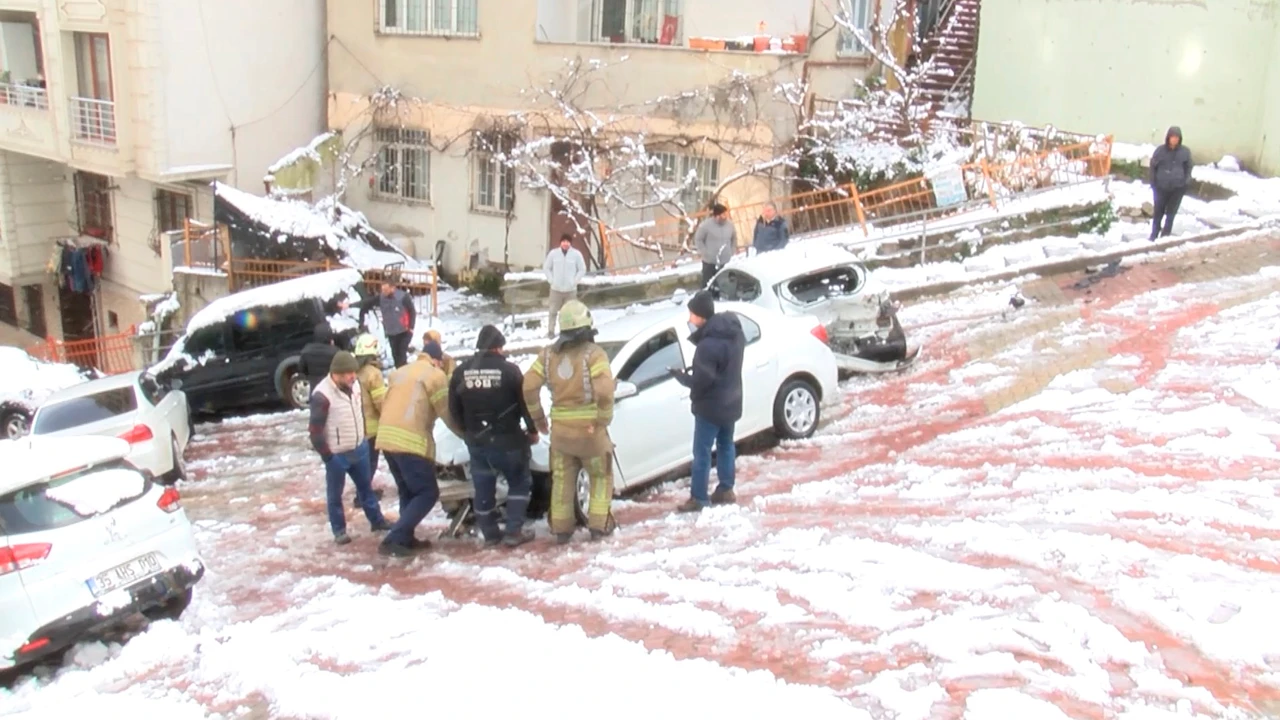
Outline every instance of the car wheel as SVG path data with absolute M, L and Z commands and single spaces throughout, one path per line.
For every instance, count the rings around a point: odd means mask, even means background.
M 820 417 L 820 408 L 817 392 L 809 382 L 799 379 L 791 379 L 783 385 L 776 398 L 774 408 L 774 426 L 776 434 L 782 439 L 803 439 L 812 436 L 816 430 Z
M 296 371 L 289 375 L 286 385 L 286 400 L 293 409 L 302 409 L 308 407 L 311 391 L 310 383 L 306 376 Z
M 588 523 L 588 515 L 590 495 L 590 476 L 584 468 L 578 472 L 575 487 L 575 505 L 574 509 L 578 525 L 585 527 Z
M 29 433 L 30 419 L 24 410 L 15 409 L 5 413 L 0 421 L 0 431 L 5 439 L 17 439 L 23 437 Z
M 166 483 L 171 484 L 187 480 L 187 472 L 185 464 L 185 459 L 177 441 L 176 436 L 171 436 L 171 446 L 172 468 L 164 477 Z
M 143 610 L 142 614 L 148 619 L 153 621 L 164 620 L 178 620 L 190 604 L 193 598 L 193 589 L 188 588 L 183 593 L 168 600 L 161 605 Z

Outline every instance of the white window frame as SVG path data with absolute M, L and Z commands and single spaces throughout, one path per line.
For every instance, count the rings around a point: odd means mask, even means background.
M 873 39 L 871 26 L 873 15 L 873 3 L 878 0 L 838 0 L 842 9 L 869 39 Z M 869 54 L 869 50 L 862 44 L 854 33 L 842 25 L 838 26 L 836 53 L 837 57 L 861 57 Z
M 587 26 L 578 28 L 578 42 L 615 44 L 603 35 L 604 2 L 625 2 L 623 36 L 625 44 L 650 44 L 657 45 L 661 37 L 664 18 L 669 15 L 678 18 L 676 31 L 668 47 L 683 46 L 683 10 L 684 0 L 579 0 L 579 22 L 589 18 Z
M 674 188 L 682 183 L 691 170 L 695 171 L 697 179 L 695 183 L 681 191 L 680 200 L 686 212 L 697 212 L 707 207 L 720 182 L 720 159 L 672 151 L 658 151 L 650 154 L 658 162 L 655 174 L 659 182 Z
M 498 154 L 510 155 L 518 138 L 509 133 L 498 132 L 483 136 L 484 146 L 473 146 L 472 161 L 473 165 L 472 180 L 472 210 L 485 213 L 496 213 L 505 215 L 514 210 L 516 183 L 516 176 L 514 168 L 505 165 L 494 156 Z
M 375 151 L 377 155 L 377 169 L 371 195 L 377 199 L 401 202 L 430 203 L 430 173 L 431 167 L 430 134 L 427 130 L 404 128 L 374 128 Z
M 379 32 L 386 34 L 428 36 L 479 37 L 478 13 L 480 0 L 375 0 L 378 4 Z M 388 13 L 389 8 L 394 12 Z

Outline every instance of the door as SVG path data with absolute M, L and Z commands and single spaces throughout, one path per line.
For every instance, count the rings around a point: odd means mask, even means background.
M 234 387 L 234 399 L 239 404 L 251 404 L 268 400 L 276 395 L 275 376 L 279 358 L 273 342 L 272 323 L 259 311 L 249 310 L 238 313 L 230 319 L 231 365 L 237 381 Z
M 572 246 L 579 250 L 583 255 L 589 270 L 601 266 L 600 259 L 592 254 L 589 244 L 590 232 L 590 221 L 583 215 L 574 211 L 556 195 L 552 193 L 551 198 L 549 218 L 548 251 L 559 246 L 562 236 L 569 235 L 572 239 Z M 574 150 L 571 144 L 566 142 L 557 142 L 552 145 L 551 152 L 554 164 L 552 171 L 553 182 L 562 188 L 565 184 L 565 168 L 571 161 Z M 577 202 L 582 202 L 580 197 Z
M 26 312 L 26 326 L 27 330 L 38 337 L 45 338 L 48 333 L 45 315 L 43 285 L 28 285 L 23 287 L 23 299 Z
M 234 388 L 239 382 L 239 378 L 231 362 L 231 352 L 226 323 L 220 323 L 201 328 L 185 337 L 184 353 L 197 362 L 175 376 L 182 381 L 182 390 L 186 395 L 191 408 L 196 411 L 211 412 L 234 404 Z
M 668 368 L 687 368 L 688 360 L 674 327 L 669 327 L 628 345 L 634 349 L 629 354 L 625 348 L 614 361 L 616 379 L 636 384 L 639 391 L 635 396 L 616 401 L 615 416 L 609 430 L 616 446 L 619 488 L 637 485 L 690 460 L 693 420 L 689 410 L 689 390 L 669 376 Z
M 761 326 L 750 318 L 740 313 L 729 313 L 738 317 L 742 326 L 746 342 L 743 361 L 743 418 L 735 428 L 735 434 L 739 439 L 772 426 L 773 406 L 777 389 L 778 364 L 776 352 L 771 351 L 767 343 L 763 342 Z

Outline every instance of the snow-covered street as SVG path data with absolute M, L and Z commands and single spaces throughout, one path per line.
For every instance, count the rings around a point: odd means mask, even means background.
M 335 548 L 325 519 L 321 466 L 307 444 L 303 413 L 258 415 L 199 426 L 186 458 L 194 480 L 181 489 L 209 570 L 182 622 L 153 623 L 126 643 L 84 643 L 71 650 L 60 668 L 43 668 L 0 692 L 0 715 L 16 718 L 365 718 L 413 706 L 422 714 L 471 719 L 506 711 L 537 718 L 584 710 L 610 717 L 1011 718 L 1260 718 L 1280 705 L 1280 499 L 1280 236 L 1189 248 L 1101 279 L 1084 273 L 1016 283 L 1029 302 L 1016 311 L 1008 305 L 1015 286 L 977 288 L 907 306 L 900 316 L 912 339 L 926 345 L 921 361 L 903 375 L 848 380 L 817 437 L 752 453 L 739 459 L 739 505 L 683 517 L 670 512 L 686 493 L 687 478 L 615 504 L 622 530 L 604 543 L 556 547 L 538 523 L 539 541 L 515 551 L 482 548 L 475 539 L 446 542 L 410 562 L 380 558 L 364 521 L 348 509 L 355 543 Z M 428 520 L 433 538 L 445 522 L 438 508 Z

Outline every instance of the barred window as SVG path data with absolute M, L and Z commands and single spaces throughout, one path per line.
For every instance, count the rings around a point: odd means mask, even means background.
M 426 130 L 395 128 L 380 128 L 375 130 L 375 139 L 378 155 L 375 195 L 383 198 L 425 201 L 429 200 L 429 173 L 430 169 L 429 134 Z
M 840 0 L 840 11 L 856 27 L 865 35 L 869 35 L 871 23 L 871 5 L 870 0 Z M 866 54 L 868 49 L 862 44 L 857 35 L 840 24 L 837 40 L 837 56 L 854 56 Z
M 477 209 L 509 213 L 514 207 L 516 177 L 514 169 L 503 162 L 502 158 L 508 157 L 513 150 L 518 139 L 514 134 L 497 132 L 478 134 L 473 147 L 474 186 L 473 191 L 473 207 Z
M 672 152 L 661 151 L 653 153 L 652 157 L 657 161 L 655 176 L 662 184 L 675 185 L 683 184 L 692 171 L 695 175 L 693 181 L 681 192 L 680 201 L 686 211 L 694 211 L 705 207 L 710 201 L 719 183 L 720 177 L 718 159 Z

